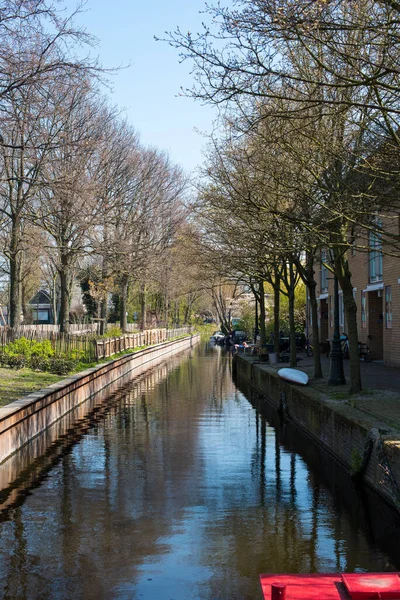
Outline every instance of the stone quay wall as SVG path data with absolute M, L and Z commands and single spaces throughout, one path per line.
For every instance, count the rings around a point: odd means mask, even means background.
M 39 435 L 61 418 L 89 399 L 99 394 L 108 394 L 132 378 L 141 374 L 172 356 L 191 348 L 200 341 L 200 335 L 192 335 L 175 341 L 166 342 L 132 353 L 69 377 L 48 387 L 17 400 L 4 407 L 0 408 L 0 464 L 35 437 Z
M 288 383 L 280 378 L 274 369 L 258 364 L 254 364 L 251 359 L 237 354 L 235 360 L 236 374 L 248 382 L 258 393 L 280 413 L 283 420 L 289 420 L 304 431 L 321 447 L 332 455 L 348 472 L 362 480 L 400 512 L 400 436 L 385 423 L 379 422 L 371 415 L 342 401 L 325 400 L 315 389 Z

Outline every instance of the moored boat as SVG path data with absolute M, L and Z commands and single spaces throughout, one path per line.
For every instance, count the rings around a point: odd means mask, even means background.
M 309 378 L 307 374 L 297 369 L 291 368 L 283 368 L 278 370 L 278 375 L 283 379 L 292 383 L 295 383 L 303 385 L 307 385 Z
M 268 574 L 260 575 L 260 579 L 264 600 L 396 600 L 400 600 L 400 573 L 364 573 L 338 574 L 310 574 L 288 575 L 282 574 L 274 575 Z

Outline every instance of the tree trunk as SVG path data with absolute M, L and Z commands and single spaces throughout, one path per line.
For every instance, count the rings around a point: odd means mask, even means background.
M 295 319 L 294 313 L 295 299 L 294 286 L 290 286 L 290 289 L 288 290 L 289 312 L 289 332 L 290 354 L 290 367 L 295 368 L 297 364 L 296 355 L 296 342 Z
M 20 294 L 21 292 L 21 306 L 23 318 L 23 323 L 26 324 L 29 322 L 29 318 L 31 314 L 28 310 L 28 304 L 29 298 L 27 298 L 26 289 L 21 280 Z
M 109 312 L 108 301 L 108 293 L 106 288 L 104 292 L 104 297 L 100 301 L 100 318 L 99 331 L 100 335 L 104 335 L 107 330 L 107 324 Z M 106 281 L 108 273 L 107 257 L 104 255 L 102 258 L 102 282 Z M 104 247 L 107 248 L 108 247 L 109 239 L 107 226 L 105 224 L 104 229 Z
M 257 294 L 254 294 L 255 302 L 255 318 L 254 337 L 254 344 L 256 344 L 259 331 L 259 320 L 258 309 L 259 303 Z
M 120 287 L 120 327 L 124 334 L 127 330 L 127 306 L 128 288 L 128 284 L 129 280 L 127 275 L 123 275 L 121 280 Z
M 52 309 L 53 313 L 52 318 L 52 323 L 56 325 L 58 317 L 57 312 L 57 284 L 56 280 L 57 276 L 55 273 L 53 277 L 52 288 Z
M 175 300 L 174 307 L 174 327 L 178 327 L 180 318 L 180 307 L 178 301 Z
M 67 333 L 69 329 L 69 319 L 70 297 L 69 272 L 68 264 L 64 258 L 62 258 L 61 263 L 61 268 L 59 269 L 60 283 L 60 306 L 59 317 L 60 333 Z
M 307 252 L 306 277 L 306 285 L 308 289 L 310 301 L 310 306 L 312 325 L 312 338 L 314 350 L 313 354 L 314 360 L 314 378 L 319 379 L 323 378 L 321 362 L 321 355 L 319 341 L 318 310 L 318 305 L 316 297 L 316 282 L 314 276 L 314 258 L 312 252 Z
M 321 359 L 321 355 L 319 341 L 318 313 L 318 305 L 316 297 L 316 285 L 314 280 L 312 284 L 308 284 L 309 295 L 310 299 L 310 305 L 312 324 L 312 337 L 314 352 L 313 350 L 314 362 L 314 379 L 321 379 L 323 376 L 322 372 Z
M 100 309 L 100 316 L 101 320 L 100 323 L 100 335 L 104 335 L 106 332 L 107 327 L 108 311 L 108 298 L 106 297 L 101 300 Z
M 349 360 L 350 382 L 350 393 L 357 393 L 362 390 L 361 373 L 360 366 L 358 340 L 357 319 L 356 320 L 357 308 L 353 295 L 353 287 L 351 281 L 351 275 L 345 265 L 342 277 L 338 276 L 339 281 L 343 294 L 343 300 L 345 312 L 345 316 L 347 325 L 347 332 L 349 344 Z
M 265 301 L 264 286 L 264 282 L 261 278 L 259 281 L 259 294 L 260 316 L 260 323 L 259 321 L 260 329 L 260 345 L 266 344 L 266 314 Z
M 141 316 L 141 323 L 140 328 L 141 330 L 145 330 L 147 325 L 146 318 L 147 305 L 146 304 L 146 287 L 145 285 L 141 285 L 140 294 Z
M 21 259 L 18 247 L 18 234 L 14 231 L 15 227 L 13 223 L 13 230 L 11 235 L 9 259 L 10 263 L 10 295 L 9 302 L 10 306 L 9 325 L 12 327 L 16 327 L 20 325 L 21 305 Z
M 279 354 L 280 350 L 280 291 L 279 278 L 277 281 L 276 278 L 273 286 L 274 290 L 274 322 L 273 326 L 274 348 L 274 352 Z
M 188 294 L 186 306 L 184 312 L 184 322 L 185 326 L 189 321 L 189 317 L 191 313 L 191 307 L 192 301 L 191 303 L 191 298 L 190 294 Z
M 220 322 L 221 329 L 224 334 L 228 334 L 230 330 L 230 325 L 229 318 L 227 319 L 226 307 L 224 302 L 221 296 L 221 291 L 215 292 L 213 289 L 212 296 L 213 304 L 219 320 Z

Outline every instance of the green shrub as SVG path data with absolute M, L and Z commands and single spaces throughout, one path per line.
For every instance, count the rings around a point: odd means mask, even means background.
M 107 338 L 114 337 L 120 337 L 124 334 L 123 333 L 120 327 L 116 326 L 112 326 L 107 328 L 107 332 L 106 333 L 103 337 Z
M 76 349 L 71 352 L 71 357 L 64 354 L 55 355 L 51 342 L 47 340 L 38 341 L 32 340 L 22 337 L 6 345 L 3 352 L 0 352 L 0 364 L 15 369 L 20 369 L 27 366 L 36 371 L 48 371 L 60 375 L 65 375 L 74 370 L 77 366 L 80 360 L 84 358 L 84 351 Z
M 54 356 L 49 359 L 49 368 L 50 372 L 60 375 L 66 375 L 75 369 L 78 363 L 78 361 L 72 358 L 68 358 L 64 355 L 57 355 L 59 356 Z
M 9 343 L 5 346 L 4 351 L 8 356 L 17 355 L 22 355 L 29 358 L 32 352 L 32 342 L 24 337 L 22 337 L 12 342 Z
M 35 341 L 37 340 L 29 340 L 25 337 L 21 337 L 13 342 L 7 344 L 4 349 L 5 354 L 10 355 L 23 355 L 28 360 L 34 355 L 40 356 L 46 358 L 55 355 L 50 340 Z
M 25 367 L 27 362 L 26 356 L 22 354 L 13 354 L 7 356 L 7 365 L 11 368 L 17 369 L 21 369 Z
M 30 359 L 29 362 L 29 367 L 34 370 L 39 371 L 48 371 L 49 369 L 49 358 L 37 355 L 38 354 L 33 354 Z
M 79 349 L 75 349 L 71 351 L 70 350 L 69 357 L 70 358 L 78 362 L 80 361 L 84 361 L 85 357 L 86 356 L 84 351 Z
M 32 352 L 43 357 L 50 358 L 48 357 L 54 356 L 54 350 L 50 341 L 51 340 L 44 340 L 39 342 L 35 342 Z

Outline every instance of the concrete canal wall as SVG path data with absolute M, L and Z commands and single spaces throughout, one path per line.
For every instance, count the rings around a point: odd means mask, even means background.
M 387 424 L 378 421 L 358 408 L 352 407 L 348 402 L 328 400 L 311 387 L 304 387 L 286 382 L 278 376 L 276 370 L 260 363 L 256 365 L 250 357 L 236 355 L 235 360 L 236 374 L 245 380 L 269 403 L 280 413 L 283 420 L 289 420 L 304 431 L 320 446 L 326 450 L 345 467 L 347 471 L 363 480 L 398 510 L 400 510 L 400 437 L 397 431 L 393 431 Z
M 69 377 L 44 389 L 13 402 L 0 409 L 0 464 L 31 440 L 46 430 L 54 423 L 89 399 L 99 395 L 107 395 L 127 381 L 164 361 L 168 358 L 191 348 L 200 341 L 200 335 L 194 335 L 177 340 L 160 344 L 119 358 Z

